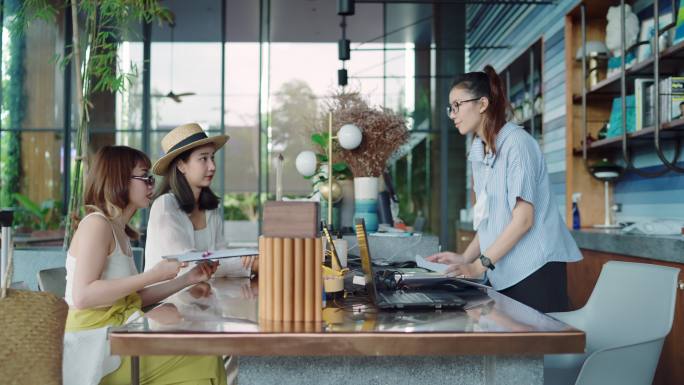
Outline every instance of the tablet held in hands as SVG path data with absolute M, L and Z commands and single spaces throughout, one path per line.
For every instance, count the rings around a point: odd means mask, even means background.
M 254 248 L 235 248 L 233 249 L 226 249 L 211 251 L 191 251 L 179 254 L 163 256 L 164 259 L 175 259 L 181 262 L 190 262 L 199 261 L 216 260 L 225 258 L 229 258 L 259 255 L 258 249 Z

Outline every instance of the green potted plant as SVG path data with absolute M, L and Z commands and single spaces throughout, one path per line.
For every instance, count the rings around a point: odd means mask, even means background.
M 61 202 L 50 199 L 39 203 L 32 200 L 27 196 L 15 192 L 14 197 L 19 206 L 15 213 L 15 222 L 17 229 L 17 233 L 26 235 L 30 242 L 36 241 L 42 244 L 61 244 L 64 233 L 62 210 Z
M 312 180 L 315 191 L 320 191 L 326 198 L 328 193 L 327 188 L 327 168 L 328 158 L 327 154 L 328 150 L 327 148 L 328 144 L 329 136 L 327 132 L 317 133 L 311 134 L 311 140 L 318 150 L 316 153 L 317 160 L 321 166 L 316 174 L 304 178 Z M 354 177 L 346 162 L 340 161 L 333 163 L 332 167 L 334 180 L 341 182 L 346 180 L 349 181 Z M 338 182 L 339 192 L 333 191 L 333 200 L 336 201 L 341 197 L 341 187 Z
M 315 148 L 315 153 L 317 167 L 316 172 L 312 175 L 303 177 L 308 180 L 311 180 L 313 188 L 312 196 L 316 194 L 320 194 L 321 209 L 322 219 L 327 220 L 327 199 L 329 194 L 332 194 L 333 208 L 333 220 L 334 228 L 339 229 L 346 227 L 352 228 L 353 222 L 353 189 L 352 174 L 346 162 L 340 161 L 333 162 L 332 167 L 333 181 L 330 186 L 328 182 L 328 149 L 329 135 L 327 131 L 315 132 L 310 137 L 311 141 Z M 332 191 L 329 190 L 332 185 Z
M 354 177 L 355 216 L 364 218 L 368 231 L 374 231 L 378 229 L 377 204 L 379 178 L 388 167 L 388 162 L 391 157 L 400 146 L 408 141 L 409 136 L 405 117 L 386 108 L 370 106 L 357 92 L 343 92 L 333 96 L 327 110 L 332 112 L 333 128 L 339 128 L 349 123 L 356 126 L 362 131 L 362 139 L 359 146 L 351 150 L 345 150 L 337 142 L 334 149 L 336 158 L 346 162 Z

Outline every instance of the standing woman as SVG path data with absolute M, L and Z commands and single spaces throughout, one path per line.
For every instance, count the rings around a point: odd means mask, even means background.
M 155 174 L 164 176 L 151 208 L 145 250 L 146 270 L 161 260 L 163 256 L 179 254 L 189 251 L 209 251 L 222 249 L 227 246 L 223 235 L 223 218 L 218 208 L 220 201 L 210 188 L 211 183 L 216 171 L 214 153 L 225 144 L 229 137 L 225 135 L 208 137 L 197 123 L 190 123 L 175 128 L 162 139 L 161 145 L 165 154 L 154 165 L 152 170 Z M 256 269 L 255 257 L 221 259 L 215 276 L 250 277 Z
M 143 306 L 153 304 L 188 286 L 208 280 L 216 270 L 216 264 L 202 263 L 177 277 L 182 264 L 174 260 L 162 260 L 140 275 L 135 269 L 129 238 L 137 238 L 138 233 L 130 227 L 129 221 L 138 209 L 148 207 L 153 193 L 154 179 L 148 173 L 151 162 L 143 152 L 124 146 L 106 146 L 96 154 L 87 178 L 84 198 L 87 214 L 79 223 L 67 254 L 66 263 L 67 273 L 65 299 L 69 306 L 64 344 L 63 376 L 65 385 L 128 384 L 131 380 L 130 359 L 110 355 L 106 329 L 111 326 L 120 326 L 140 314 Z M 188 356 L 144 356 L 140 362 L 140 384 L 226 384 L 226 376 L 220 357 Z
M 494 289 L 542 312 L 564 311 L 568 309 L 566 263 L 582 260 L 580 252 L 564 223 L 554 199 L 544 158 L 537 141 L 521 127 L 506 120 L 508 105 L 501 79 L 491 66 L 486 66 L 483 72 L 466 73 L 452 84 L 449 95 L 448 115 L 462 135 L 475 134 L 468 157 L 471 163 L 476 197 L 473 224 L 477 234 L 462 255 L 451 252 L 444 252 L 428 257 L 430 261 L 448 264 L 450 274 L 473 277 L 485 274 Z

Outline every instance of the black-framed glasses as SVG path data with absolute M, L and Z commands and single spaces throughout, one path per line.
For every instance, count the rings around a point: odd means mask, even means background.
M 140 180 L 144 182 L 149 186 L 154 186 L 155 184 L 155 179 L 153 175 L 139 176 L 134 176 L 136 175 L 132 176 L 131 175 L 131 179 L 135 179 Z
M 456 113 L 458 112 L 460 107 L 463 103 L 475 101 L 479 100 L 481 98 L 475 98 L 471 99 L 465 100 L 458 102 L 459 101 L 453 103 L 455 104 L 451 105 L 446 106 L 446 111 L 448 118 L 449 116 L 450 118 L 452 113 Z

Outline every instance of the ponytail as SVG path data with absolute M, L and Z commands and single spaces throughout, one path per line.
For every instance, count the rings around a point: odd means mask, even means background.
M 488 108 L 485 110 L 483 118 L 483 132 L 484 140 L 492 150 L 496 154 L 496 137 L 501 129 L 505 124 L 509 109 L 509 105 L 503 83 L 501 79 L 492 66 L 486 65 L 482 72 L 470 72 L 463 75 L 458 79 L 452 83 L 451 89 L 456 88 L 460 88 L 468 90 L 475 97 L 486 97 L 489 102 Z

